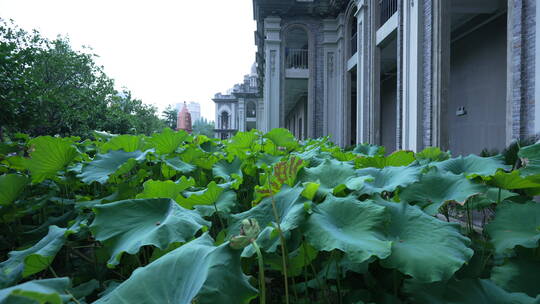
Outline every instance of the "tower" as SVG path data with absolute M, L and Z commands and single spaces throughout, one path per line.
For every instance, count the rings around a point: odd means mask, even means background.
M 184 103 L 182 110 L 179 112 L 177 122 L 177 130 L 184 130 L 191 134 L 192 130 L 192 126 L 191 115 L 189 111 L 185 102 Z

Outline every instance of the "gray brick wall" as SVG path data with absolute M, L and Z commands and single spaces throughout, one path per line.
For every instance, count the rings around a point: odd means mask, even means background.
M 424 26 L 423 41 L 423 88 L 422 86 L 424 103 L 423 108 L 422 138 L 424 147 L 431 146 L 432 140 L 432 81 L 433 77 L 432 72 L 433 63 L 432 54 L 432 48 L 433 44 L 432 35 L 433 22 L 432 9 L 432 0 L 424 0 L 423 17 Z
M 512 120 L 512 139 L 523 138 L 534 135 L 534 105 L 535 97 L 534 95 L 535 43 L 536 5 L 535 0 L 514 0 L 511 9 L 513 13 L 511 17 L 510 30 L 511 35 L 510 39 L 512 56 L 510 64 L 511 66 L 511 75 L 512 87 L 511 98 Z

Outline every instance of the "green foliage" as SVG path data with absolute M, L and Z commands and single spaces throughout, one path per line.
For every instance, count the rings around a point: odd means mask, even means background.
M 150 134 L 164 127 L 164 123 L 157 117 L 157 109 L 153 106 L 144 104 L 139 100 L 132 98 L 129 91 L 119 92 L 114 89 L 114 81 L 105 74 L 102 67 L 97 65 L 95 61 L 97 56 L 91 53 L 91 49 L 85 48 L 82 52 L 74 50 L 71 46 L 69 39 L 60 36 L 54 40 L 43 38 L 37 30 L 30 33 L 19 28 L 12 23 L 0 18 L 0 83 L 0 107 L 2 111 L 0 118 L 0 141 L 2 141 L 4 130 L 9 135 L 18 132 L 28 133 L 33 136 L 44 135 L 81 136 L 87 138 L 91 136 L 93 130 L 103 130 L 115 133 Z
M 202 119 L 197 120 L 192 123 L 192 130 L 193 134 L 198 135 L 204 135 L 209 138 L 213 138 L 215 133 L 214 134 L 214 130 L 215 126 L 213 121 L 209 121 L 204 118 L 200 118 Z
M 168 128 L 151 135 L 93 133 L 95 140 L 44 136 L 33 138 L 20 134 L 0 145 L 0 231 L 0 303 L 260 303 L 267 289 L 266 303 L 306 303 L 540 303 L 540 291 L 536 279 L 540 266 L 540 205 L 532 200 L 540 188 L 539 158 L 540 143 L 518 149 L 519 163 L 511 168 L 498 156 L 486 158 L 475 156 L 453 158 L 436 148 L 429 148 L 419 153 L 399 151 L 386 156 L 383 147 L 359 144 L 348 152 L 330 143 L 327 138 L 299 142 L 285 129 L 277 129 L 266 135 L 256 130 L 238 133 L 229 140 L 221 141 Z

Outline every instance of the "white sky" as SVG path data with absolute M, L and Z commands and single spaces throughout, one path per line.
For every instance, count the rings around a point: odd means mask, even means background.
M 196 101 L 201 103 L 202 116 L 214 121 L 214 104 L 211 99 L 215 93 L 225 91 L 243 80 L 243 75 L 248 74 L 255 57 L 254 34 L 255 24 L 252 16 L 252 0 L 156 0 L 152 1 L 124 0 L 0 0 L 0 18 L 13 19 L 17 25 L 27 30 L 37 29 L 48 38 L 55 38 L 57 34 L 68 35 L 75 49 L 84 44 L 92 47 L 95 54 L 99 55 L 98 64 L 103 65 L 108 76 L 116 80 L 116 88 L 127 87 L 138 98 L 163 110 L 167 105 L 185 101 Z

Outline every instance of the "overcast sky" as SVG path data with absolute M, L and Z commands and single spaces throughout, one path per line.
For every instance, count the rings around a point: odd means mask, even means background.
M 214 105 L 211 99 L 215 93 L 226 90 L 243 80 L 243 74 L 248 74 L 255 57 L 254 35 L 255 25 L 253 18 L 251 0 L 158 0 L 150 1 L 128 0 L 0 0 L 0 18 L 14 20 L 16 24 L 25 29 L 37 29 L 47 37 L 54 38 L 57 34 L 68 35 L 74 47 L 89 45 L 99 57 L 98 63 L 104 66 L 107 74 L 115 80 L 118 88 L 127 87 L 135 97 L 164 109 L 167 105 L 185 101 L 197 101 L 201 103 L 202 115 L 214 121 Z

